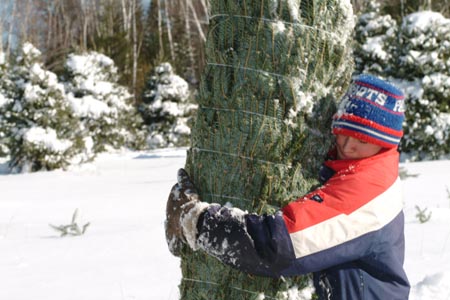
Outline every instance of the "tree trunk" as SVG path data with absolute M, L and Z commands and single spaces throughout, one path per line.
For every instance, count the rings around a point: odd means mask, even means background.
M 9 57 L 12 48 L 13 48 L 12 44 L 13 34 L 14 22 L 17 17 L 16 12 L 16 1 L 13 0 L 12 3 L 11 16 L 9 19 L 9 26 L 7 36 L 5 51 L 5 56 L 8 57 Z
M 156 0 L 157 2 L 158 27 L 159 43 L 159 59 L 162 59 L 164 56 L 163 34 L 162 25 L 161 5 L 161 4 L 160 0 Z
M 136 5 L 136 0 L 133 0 L 132 5 L 132 10 L 130 16 L 132 19 L 132 51 L 133 55 L 132 76 L 132 87 L 133 95 L 135 103 L 136 103 L 137 82 L 137 78 L 138 56 L 138 48 L 137 27 L 136 21 L 137 16 L 136 11 L 137 10 Z
M 121 0 L 122 15 L 123 27 L 123 31 L 125 34 L 125 38 L 127 43 L 131 43 L 131 5 L 130 1 L 126 0 Z M 130 73 L 130 53 L 127 48 L 127 50 L 125 53 L 125 61 L 123 65 L 124 67 L 123 72 L 127 75 L 131 74 Z
M 91 18 L 90 17 L 91 11 L 90 13 L 91 8 L 88 1 L 88 3 L 87 3 L 83 0 L 81 0 L 80 3 L 81 12 L 82 12 L 81 16 L 80 21 L 82 25 L 82 29 L 80 41 L 82 51 L 86 51 L 88 46 L 88 32 L 89 24 L 93 21 L 89 19 Z
M 28 33 L 29 27 L 29 23 L 30 21 L 28 17 L 30 15 L 32 8 L 32 2 L 31 0 L 21 1 L 22 6 L 20 9 L 21 16 L 20 27 L 20 36 L 22 41 L 33 42 L 35 42 L 34 41 L 30 39 Z
M 56 32 L 53 32 L 54 27 L 53 24 L 56 23 L 54 12 L 55 8 L 54 7 L 53 9 L 51 4 L 48 4 L 46 8 L 47 18 L 47 30 L 46 43 L 45 45 L 47 49 L 50 49 L 52 38 L 54 39 L 56 34 Z M 56 4 L 55 7 L 57 6 Z
M 0 33 L 2 37 L 3 37 L 3 22 L 4 18 L 3 14 L 1 15 L 0 16 Z M 0 53 L 3 53 L 4 49 L 3 48 L 3 38 L 1 38 L 0 39 Z
M 175 55 L 173 39 L 172 34 L 172 24 L 170 11 L 169 7 L 170 3 L 170 1 L 164 1 L 165 17 L 166 26 L 167 32 L 167 36 L 169 44 L 170 56 L 171 60 L 174 61 L 175 59 Z
M 207 0 L 201 0 L 200 3 L 200 4 L 202 8 L 204 13 L 202 14 L 206 17 L 210 16 L 208 14 L 208 5 Z M 209 25 L 209 19 L 208 19 L 206 20 L 205 20 Z
M 198 17 L 195 9 L 193 5 L 191 0 L 189 0 L 188 2 L 187 0 L 187 5 L 188 5 L 191 11 L 194 18 L 197 29 L 200 36 L 203 42 L 204 41 L 206 40 L 206 37 L 203 31 L 200 21 Z
M 187 156 L 186 167 L 198 188 L 203 201 L 232 205 L 255 213 L 270 213 L 307 192 L 315 185 L 319 166 L 331 143 L 330 131 L 331 117 L 335 110 L 335 100 L 341 97 L 349 81 L 352 69 L 350 43 L 353 20 L 352 10 L 348 1 L 330 0 L 289 1 L 281 0 L 210 0 L 210 30 L 206 43 L 207 64 L 203 74 L 198 99 L 199 107 L 191 138 L 192 142 Z M 304 287 L 307 277 L 296 277 L 285 279 L 272 279 L 249 275 L 228 267 L 200 251 L 195 253 L 185 248 L 182 258 L 182 281 L 180 287 L 181 299 L 264 299 L 288 299 L 286 291 Z

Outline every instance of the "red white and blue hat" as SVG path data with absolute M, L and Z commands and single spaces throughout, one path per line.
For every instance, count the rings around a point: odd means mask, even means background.
M 369 75 L 361 75 L 355 79 L 342 99 L 337 112 L 333 117 L 332 128 L 333 133 L 351 136 L 358 139 L 387 148 L 392 148 L 397 147 L 403 134 L 402 126 L 404 119 L 404 113 L 405 109 L 403 92 L 392 84 L 379 78 Z

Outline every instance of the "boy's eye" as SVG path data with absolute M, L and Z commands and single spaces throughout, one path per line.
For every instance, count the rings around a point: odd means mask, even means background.
M 362 144 L 366 144 L 369 143 L 363 140 L 359 140 L 357 141 Z

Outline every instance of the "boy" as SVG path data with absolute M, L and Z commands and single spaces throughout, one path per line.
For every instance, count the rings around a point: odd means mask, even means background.
M 177 256 L 181 240 L 195 250 L 201 249 L 224 263 L 251 274 L 274 277 L 285 276 L 295 276 L 313 272 L 315 289 L 320 299 L 350 300 L 363 299 L 408 299 L 409 283 L 403 268 L 404 256 L 404 218 L 402 210 L 402 194 L 398 172 L 399 155 L 397 147 L 403 134 L 402 125 L 404 118 L 404 94 L 388 82 L 369 75 L 361 75 L 353 82 L 333 118 L 332 130 L 336 138 L 336 145 L 331 151 L 320 172 L 321 187 L 282 208 L 280 212 L 270 216 L 249 214 L 237 208 L 229 208 L 200 201 L 193 185 L 185 171 L 181 169 L 178 173 L 178 183 L 172 189 L 167 205 L 166 235 L 170 250 Z

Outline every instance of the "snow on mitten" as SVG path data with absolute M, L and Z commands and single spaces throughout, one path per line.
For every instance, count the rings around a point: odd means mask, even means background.
M 183 236 L 188 245 L 195 251 L 199 249 L 197 242 L 198 232 L 197 226 L 198 220 L 201 214 L 209 207 L 209 203 L 198 201 L 191 201 L 183 205 L 180 220 Z

